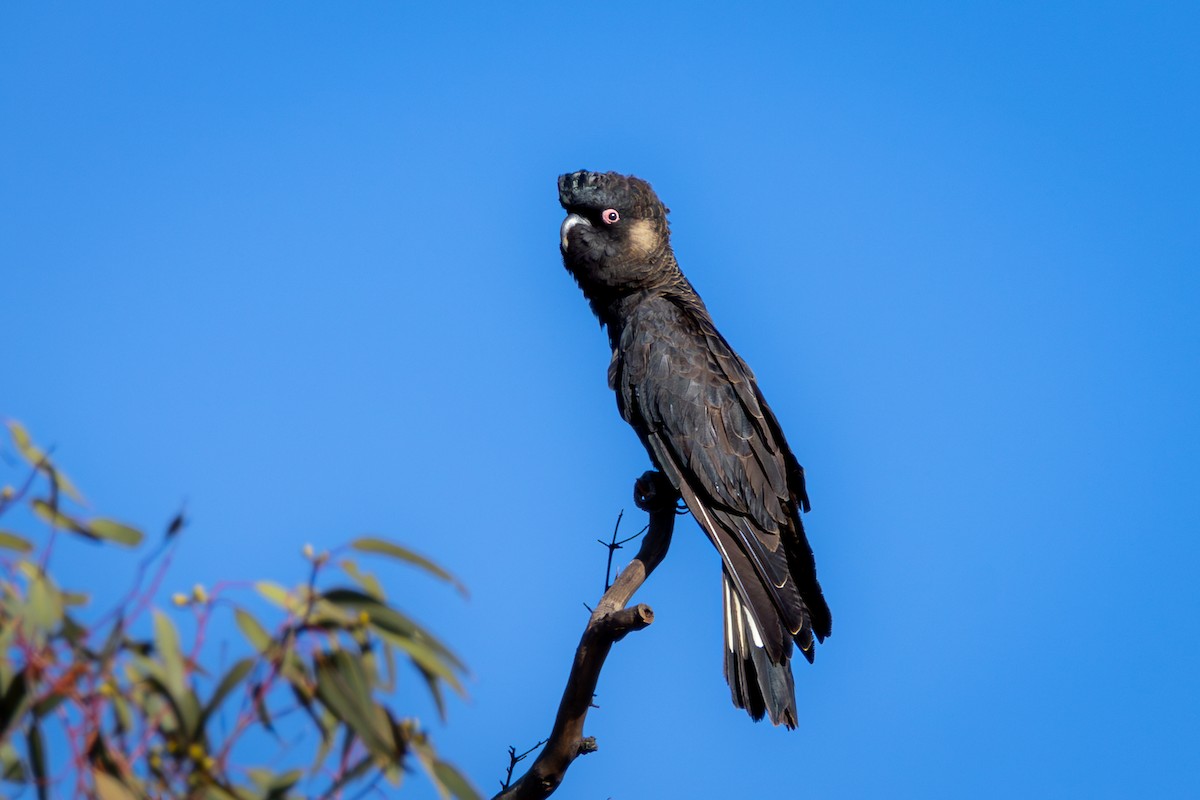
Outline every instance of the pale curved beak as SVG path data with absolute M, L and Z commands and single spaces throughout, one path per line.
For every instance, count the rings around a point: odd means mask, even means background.
M 560 228 L 560 245 L 561 251 L 565 253 L 568 249 L 568 234 L 571 229 L 577 225 L 583 225 L 590 226 L 591 223 L 585 218 L 578 214 L 572 213 L 567 216 Z

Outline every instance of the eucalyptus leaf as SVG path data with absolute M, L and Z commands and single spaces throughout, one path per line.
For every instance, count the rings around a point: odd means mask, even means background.
M 28 781 L 28 773 L 25 766 L 11 740 L 7 740 L 0 744 L 0 779 L 14 783 L 24 783 Z
M 78 503 L 85 503 L 84 499 L 71 481 L 51 464 L 46 453 L 42 449 L 35 445 L 24 426 L 14 420 L 7 420 L 7 426 L 14 444 L 22 456 L 31 466 L 48 472 L 57 487 Z
M 118 616 L 113 625 L 97 658 L 99 664 L 103 665 L 116 654 L 124 639 L 124 616 Z
M 36 515 L 55 528 L 70 531 L 81 535 L 93 540 L 100 540 L 83 523 L 68 515 L 41 499 L 35 499 L 31 505 Z
M 418 624 L 392 606 L 387 605 L 368 595 L 354 589 L 336 588 L 324 592 L 322 598 L 344 608 L 365 611 L 371 624 L 382 632 L 387 632 L 397 636 L 416 640 L 432 649 L 459 671 L 466 672 L 466 666 L 455 654 Z
M 436 760 L 433 765 L 432 771 L 437 781 L 455 797 L 459 800 L 480 800 L 481 796 L 478 792 L 460 772 L 457 768 L 445 761 Z
M 22 718 L 33 697 L 28 691 L 28 666 L 13 678 L 0 698 L 0 741 L 5 741 L 10 731 Z
M 183 695 L 185 685 L 184 661 L 180 648 L 178 634 L 173 622 L 161 611 L 156 609 L 154 615 L 155 646 L 163 669 L 163 678 L 167 688 L 174 699 L 178 700 Z
M 28 553 L 33 551 L 34 546 L 31 542 L 16 534 L 8 531 L 0 530 L 0 548 L 15 551 L 22 553 Z
M 27 734 L 27 745 L 31 769 L 39 800 L 46 800 L 49 796 L 49 783 L 47 776 L 45 748 L 41 728 L 36 721 L 31 724 Z
M 185 688 L 178 692 L 171 691 L 165 683 L 154 677 L 147 677 L 146 682 L 157 692 L 146 699 L 145 710 L 147 716 L 158 718 L 159 714 L 153 699 L 158 699 L 166 703 L 171 710 L 169 718 L 160 719 L 159 724 L 163 730 L 180 733 L 187 741 L 193 740 L 197 734 L 201 713 L 198 699 L 190 689 Z
M 92 774 L 98 800 L 138 800 L 137 795 L 116 777 L 99 770 L 94 770 Z
M 383 729 L 357 662 L 344 651 L 320 654 L 315 661 L 318 699 L 339 719 L 350 727 L 376 757 L 387 759 L 396 756 L 390 737 Z
M 89 521 L 86 526 L 92 535 L 96 538 L 121 544 L 132 547 L 136 546 L 142 542 L 144 535 L 141 531 L 114 520 L 103 518 L 97 518 Z
M 266 790 L 269 796 L 282 796 L 296 784 L 303 776 L 303 770 L 299 769 L 293 769 L 275 776 L 271 782 L 267 785 Z
M 375 763 L 374 756 L 369 755 L 363 757 L 347 769 L 343 771 L 340 777 L 330 785 L 328 789 L 320 797 L 331 797 L 340 796 L 340 791 L 346 786 L 367 774 Z
M 343 559 L 339 563 L 343 570 L 370 595 L 381 602 L 386 600 L 386 595 L 378 579 L 372 574 L 361 570 L 355 562 L 349 559 Z
M 64 604 L 62 594 L 47 575 L 38 571 L 30 582 L 26 619 L 34 627 L 43 631 L 52 632 L 57 629 L 63 618 L 64 612 Z
M 417 567 L 438 578 L 451 584 L 463 595 L 468 594 L 465 586 L 453 575 L 429 559 L 411 550 L 396 543 L 378 537 L 365 537 L 354 540 L 349 546 L 360 552 L 369 553 L 388 556 Z
M 238 661 L 226 672 L 201 712 L 199 726 L 202 729 L 228 695 L 246 678 L 257 662 L 255 658 L 245 658 Z
M 256 714 L 260 722 L 265 730 L 274 735 L 276 739 L 280 738 L 276 732 L 273 723 L 270 713 L 265 701 L 265 691 L 262 684 L 256 684 L 251 687 L 251 695 Z
M 235 618 L 237 625 L 251 645 L 260 653 L 266 653 L 273 641 L 271 636 L 252 614 L 241 608 L 236 608 L 235 613 Z
M 274 604 L 287 611 L 291 612 L 296 604 L 294 596 L 283 587 L 276 583 L 268 581 L 260 581 L 255 584 L 256 590 L 266 599 Z

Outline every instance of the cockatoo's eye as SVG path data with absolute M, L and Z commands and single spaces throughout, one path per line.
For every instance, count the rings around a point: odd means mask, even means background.
M 601 216 L 602 219 L 605 224 L 610 225 L 614 224 L 620 220 L 620 216 L 617 210 L 611 208 L 604 211 Z

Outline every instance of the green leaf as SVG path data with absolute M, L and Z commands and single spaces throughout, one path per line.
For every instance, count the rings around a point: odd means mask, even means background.
M 274 772 L 265 768 L 259 767 L 252 767 L 244 770 L 259 790 L 265 791 L 266 787 L 270 785 L 275 776 Z
M 52 466 L 45 452 L 34 444 L 26 429 L 18 422 L 14 420 L 7 420 L 7 426 L 14 444 L 23 457 L 31 466 L 47 472 L 56 486 L 78 503 L 85 503 L 84 499 L 66 475 Z
M 422 628 L 395 609 L 379 602 L 370 596 L 353 589 L 335 588 L 323 594 L 324 600 L 345 608 L 365 611 L 373 628 L 385 642 L 404 651 L 420 670 L 444 719 L 445 709 L 438 678 L 448 684 L 462 697 L 466 693 L 457 673 L 466 672 L 465 665 L 447 648 Z
M 447 718 L 447 711 L 445 699 L 441 683 L 436 675 L 420 664 L 414 661 L 414 665 L 422 678 L 426 683 L 436 707 L 439 716 L 444 722 Z
M 355 615 L 350 615 L 344 610 L 322 599 L 318 599 L 313 603 L 311 611 L 305 618 L 306 624 L 318 626 L 324 629 L 350 629 L 356 624 Z
M 28 774 L 24 764 L 10 740 L 0 744 L 0 779 L 14 783 L 26 783 L 28 779 Z
M 460 772 L 452 765 L 444 761 L 438 760 L 433 763 L 432 772 L 437 781 L 455 797 L 459 800 L 481 800 L 481 796 L 478 792 Z
M 219 785 L 210 783 L 201 788 L 203 794 L 198 796 L 194 795 L 188 795 L 196 800 L 258 800 L 257 796 L 246 792 L 238 787 L 232 787 L 234 794 Z
M 97 518 L 89 521 L 86 526 L 91 534 L 98 539 L 106 540 L 133 547 L 141 543 L 144 537 L 141 531 L 113 520 L 104 518 Z
M 77 688 L 73 685 L 71 686 L 61 687 L 65 690 L 61 692 L 56 692 L 48 694 L 34 704 L 31 710 L 33 716 L 39 719 L 46 716 L 57 708 L 63 702 L 68 698 L 67 693 Z
M 35 514 L 49 524 L 56 528 L 73 532 L 94 540 L 98 540 L 97 536 L 90 531 L 83 523 L 64 513 L 42 499 L 36 499 L 31 503 Z
M 64 609 L 62 594 L 44 573 L 39 572 L 30 580 L 27 619 L 35 628 L 48 632 L 55 631 L 63 619 Z
M 177 630 L 169 618 L 161 611 L 156 609 L 154 613 L 155 645 L 162 667 L 161 688 L 174 709 L 176 717 L 185 736 L 190 740 L 196 736 L 201 717 L 200 703 L 195 693 L 188 684 L 183 655 L 180 648 Z
M 343 772 L 340 778 L 333 783 L 322 793 L 320 797 L 329 797 L 340 796 L 340 790 L 368 773 L 375 763 L 374 756 L 367 755 Z
M 444 581 L 452 584 L 461 594 L 466 595 L 467 591 L 464 585 L 453 575 L 435 563 L 409 549 L 388 540 L 372 537 L 363 537 L 351 542 L 350 546 L 357 551 L 388 556 L 413 565 Z
M 353 589 L 335 588 L 325 592 L 322 596 L 324 600 L 347 609 L 365 611 L 371 624 L 379 630 L 402 637 L 416 640 L 431 648 L 456 669 L 465 673 L 467 670 L 465 665 L 455 654 L 435 637 L 415 622 L 393 607 L 387 605 L 366 594 Z
M 253 615 L 241 608 L 237 608 L 234 613 L 237 625 L 251 645 L 259 652 L 266 654 L 273 641 L 270 635 L 257 620 Z
M 294 769 L 274 777 L 269 784 L 265 787 L 267 796 L 273 800 L 275 798 L 283 798 L 286 794 L 303 776 L 303 770 L 299 769 Z
M 14 677 L 0 698 L 0 741 L 4 741 L 12 728 L 21 721 L 27 709 L 33 698 L 28 691 L 27 673 L 29 668 L 27 667 Z
M 386 631 L 380 631 L 380 636 L 387 642 L 404 651 L 426 676 L 427 680 L 431 677 L 437 677 L 447 683 L 461 696 L 465 696 L 465 690 L 452 667 L 448 664 L 431 648 L 421 641 L 410 638 L 398 636 Z M 441 700 L 437 696 L 436 687 L 431 684 L 436 700 Z
M 161 718 L 159 724 L 163 731 L 179 733 L 186 742 L 196 740 L 201 711 L 198 700 L 194 692 L 186 688 L 179 692 L 172 692 L 164 682 L 153 676 L 149 676 L 144 680 L 157 693 L 146 700 L 145 706 L 146 716 L 160 718 L 159 709 L 154 707 L 150 699 L 156 697 L 167 704 L 171 711 L 169 719 Z
M 14 533 L 6 531 L 0 530 L 0 548 L 16 551 L 22 553 L 30 553 L 34 548 L 34 544 Z
M 78 490 L 67 476 L 47 459 L 44 463 L 42 468 L 49 476 L 56 489 L 60 490 L 77 503 L 85 504 L 86 502 Z
M 424 732 L 417 730 L 409 730 L 409 740 L 412 751 L 423 768 L 429 776 L 438 792 L 440 797 L 445 798 L 449 797 L 449 791 L 440 781 L 435 771 L 436 756 L 433 749 Z
M 18 625 L 0 625 L 0 696 L 7 692 L 12 675 L 11 668 L 15 666 L 8 651 L 16 637 Z M 0 604 L 0 613 L 6 616 L 10 613 L 6 604 Z M 4 717 L 0 714 L 0 726 Z M 0 742 L 4 739 L 0 730 Z
M 283 587 L 278 584 L 267 581 L 260 581 L 255 584 L 255 588 L 264 598 L 285 610 L 291 612 L 296 604 L 295 597 Z
M 31 769 L 39 800 L 46 800 L 49 796 L 49 784 L 47 777 L 44 743 L 40 727 L 35 722 L 30 726 L 27 736 L 27 744 Z
M 98 664 L 103 665 L 107 663 L 109 659 L 113 657 L 124 640 L 124 621 L 123 616 L 118 616 L 104 643 L 96 660 Z
M 337 720 L 327 708 L 318 708 L 317 722 L 322 735 L 322 741 L 316 752 L 310 772 L 310 776 L 314 776 L 322 771 L 324 763 L 330 752 L 334 741 L 334 735 L 339 725 Z
M 298 691 L 306 697 L 312 697 L 312 687 L 313 679 L 310 675 L 303 661 L 295 650 L 289 649 L 284 654 L 279 663 L 280 674 Z
M 178 709 L 182 726 L 189 739 L 196 740 L 200 733 L 198 725 L 200 720 L 201 710 L 199 700 L 195 692 L 189 688 L 185 688 L 178 700 Z
M 98 800 L 137 800 L 137 795 L 116 777 L 99 770 L 94 770 L 92 774 Z
M 154 609 L 155 646 L 163 667 L 163 677 L 166 687 L 174 699 L 178 701 L 185 689 L 184 660 L 180 649 L 178 634 L 173 622 L 160 610 Z
M 390 734 L 383 727 L 378 708 L 373 702 L 366 688 L 366 681 L 359 664 L 346 651 L 336 651 L 332 653 L 320 653 L 315 660 L 318 699 L 340 720 L 350 727 L 372 754 L 381 759 L 389 759 L 397 756 Z
M 383 650 L 384 656 L 385 672 L 381 679 L 380 688 L 384 693 L 389 693 L 393 691 L 396 685 L 396 663 L 393 648 L 384 646 Z
M 34 445 L 24 426 L 14 420 L 7 420 L 7 426 L 14 444 L 23 457 L 34 466 L 39 466 L 44 458 L 44 453 Z
M 116 694 L 109 698 L 112 706 L 116 722 L 115 727 L 115 732 L 119 735 L 133 730 L 134 726 L 133 716 L 128 703 L 125 698 L 120 694 Z
M 381 584 L 374 575 L 360 570 L 355 562 L 348 559 L 344 559 L 339 563 L 343 570 L 370 595 L 380 601 L 386 601 L 386 596 Z
M 200 728 L 204 727 L 207 722 L 216 711 L 224 700 L 245 678 L 257 663 L 257 659 L 248 657 L 238 661 L 228 670 L 216 688 L 201 713 L 200 720 Z
M 170 699 L 161 680 L 154 677 L 144 677 L 139 679 L 149 691 L 143 690 L 131 696 L 142 718 L 154 720 L 162 732 L 170 737 L 178 735 L 180 727 L 178 712 Z
M 302 689 L 293 682 L 288 686 L 300 706 L 313 723 L 322 737 L 323 742 L 328 740 L 328 734 L 322 719 L 322 714 L 327 713 L 327 709 L 323 709 L 314 703 L 315 694 L 313 690 L 307 687 Z
M 266 691 L 260 682 L 251 686 L 251 695 L 256 714 L 261 724 L 265 730 L 279 738 L 275 731 L 269 711 L 266 705 L 265 698 Z

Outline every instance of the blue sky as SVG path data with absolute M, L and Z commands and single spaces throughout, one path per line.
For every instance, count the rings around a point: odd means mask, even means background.
M 690 519 L 681 519 L 670 557 L 637 597 L 655 607 L 657 622 L 614 649 L 588 726 L 602 750 L 576 763 L 556 798 L 714 797 L 783 791 L 806 797 L 1195 796 L 1200 656 L 1197 514 L 1200 261 L 1200 13 L 1186 3 L 956 3 L 725 7 L 604 5 L 221 4 L 22 4 L 0 9 L 0 336 L 5 348 L 0 414 L 21 420 L 54 451 L 97 510 L 154 530 L 185 500 L 192 522 L 163 593 L 222 578 L 301 580 L 303 543 L 329 547 L 365 533 L 389 534 L 440 560 L 471 587 L 469 601 L 406 572 L 387 573 L 398 601 L 442 632 L 474 670 L 468 702 L 452 702 L 448 726 L 433 725 L 440 749 L 487 791 L 504 772 L 507 745 L 528 746 L 547 733 L 577 637 L 602 586 L 606 537 L 648 462 L 605 387 L 606 341 L 557 255 L 556 175 L 579 168 L 631 172 L 651 181 L 670 208 L 676 254 L 727 337 L 753 367 L 807 472 L 814 508 L 807 521 L 835 625 L 814 666 L 798 665 L 799 731 L 757 726 L 730 705 L 722 676 L 718 558 Z M 63 572 L 115 593 L 128 560 L 83 545 L 60 556 Z M 434 722 L 428 705 L 410 682 L 395 701 Z M 414 779 L 403 796 L 434 797 L 429 784 Z

